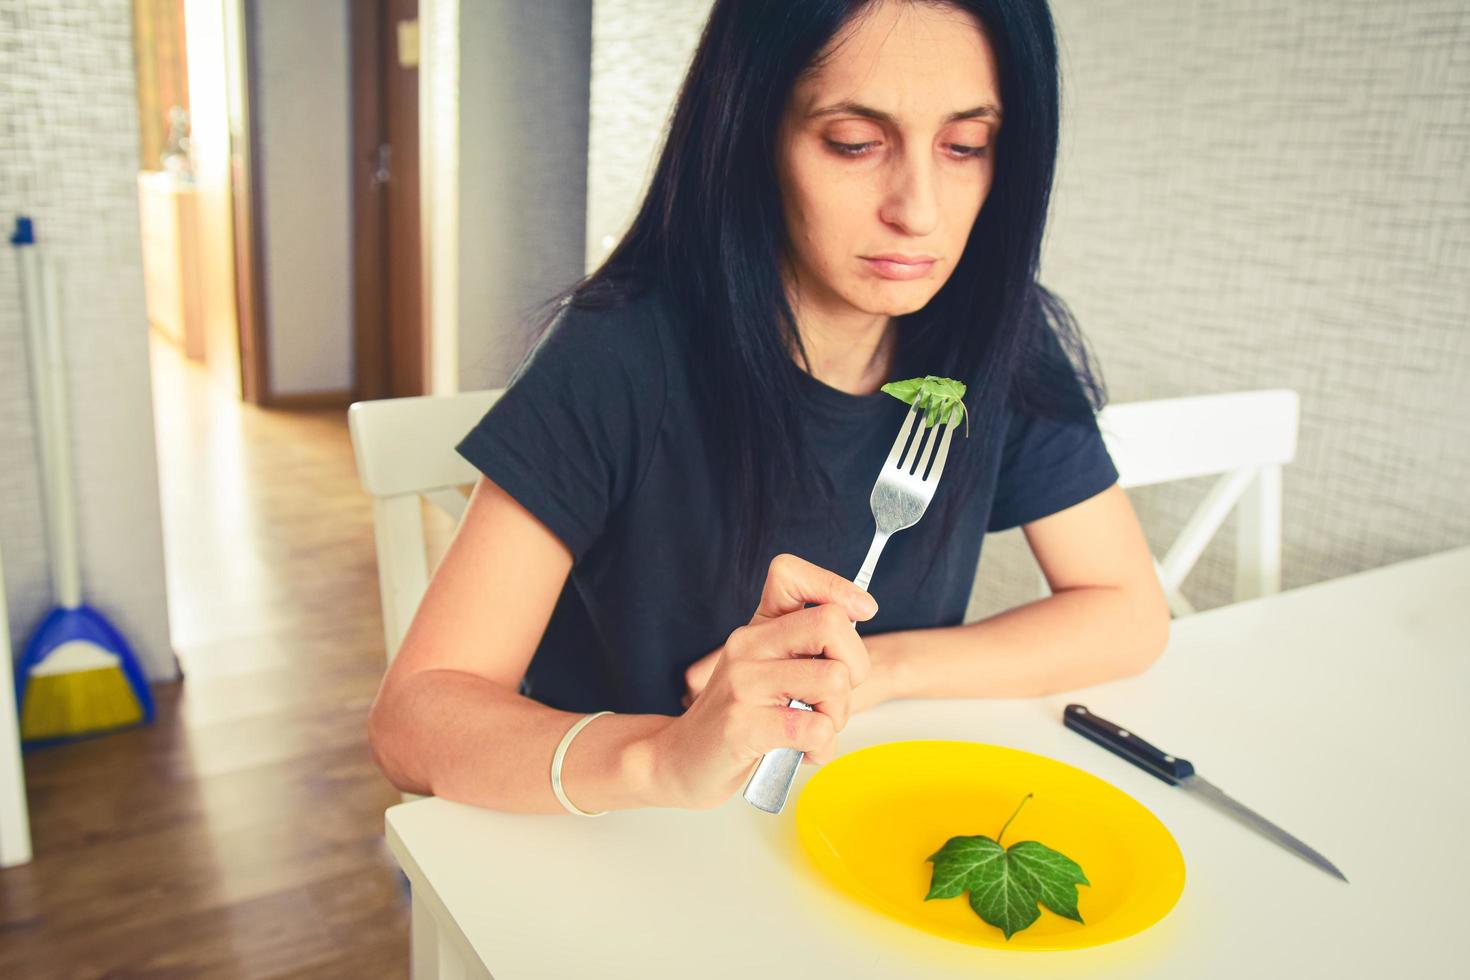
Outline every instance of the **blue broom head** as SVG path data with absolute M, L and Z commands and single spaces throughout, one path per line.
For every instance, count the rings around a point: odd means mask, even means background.
M 155 714 L 150 689 L 134 653 L 119 632 L 101 613 L 86 604 L 73 608 L 56 608 L 49 614 L 31 638 L 16 668 L 16 699 L 20 709 L 21 738 L 28 748 L 88 736 L 151 722 Z

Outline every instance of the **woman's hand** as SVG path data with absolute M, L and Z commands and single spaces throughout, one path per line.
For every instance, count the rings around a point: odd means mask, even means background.
M 871 668 L 867 681 L 854 688 L 850 705 L 850 715 L 857 715 L 895 697 L 895 682 L 894 673 L 896 652 L 887 641 L 898 638 L 899 634 L 870 634 L 862 638 L 870 660 Z M 681 701 L 686 710 L 705 688 L 724 650 L 723 645 L 693 663 L 685 669 L 686 691 Z
M 724 652 L 724 646 L 707 654 L 689 666 L 685 671 L 686 691 L 683 698 L 683 705 L 687 709 L 705 688 L 720 658 Z
M 867 649 L 851 623 L 870 619 L 877 611 L 877 603 L 848 579 L 791 555 L 779 555 L 771 563 L 759 605 L 749 624 L 734 631 L 715 657 L 705 685 L 686 712 L 659 731 L 653 739 L 655 778 L 672 805 L 706 810 L 724 802 L 739 789 L 761 757 L 773 748 L 798 748 L 819 764 L 835 754 L 835 735 L 847 724 L 853 688 L 863 683 L 871 669 Z M 814 707 L 810 712 L 786 706 L 793 697 Z

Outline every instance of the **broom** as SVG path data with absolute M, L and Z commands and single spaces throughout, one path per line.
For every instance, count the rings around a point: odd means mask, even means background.
M 16 700 L 20 708 L 20 735 L 28 746 L 100 733 L 153 720 L 153 701 L 145 678 L 130 646 L 102 613 L 82 602 L 73 483 L 56 281 L 52 269 L 37 253 L 32 220 L 20 216 L 10 240 L 16 251 L 23 301 L 37 430 L 54 601 L 58 603 L 35 630 L 16 666 Z

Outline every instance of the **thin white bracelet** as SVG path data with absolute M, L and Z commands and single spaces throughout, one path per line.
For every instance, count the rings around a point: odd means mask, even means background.
M 566 810 L 572 814 L 587 817 L 603 816 L 607 811 L 593 812 L 583 811 L 570 801 L 563 788 L 561 771 L 565 755 L 575 736 L 594 719 L 613 712 L 604 711 L 587 715 L 574 724 L 563 737 L 555 752 L 551 767 L 551 786 L 556 797 Z

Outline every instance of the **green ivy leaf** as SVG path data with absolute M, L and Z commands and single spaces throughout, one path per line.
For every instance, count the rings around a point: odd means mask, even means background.
M 931 881 L 931 888 L 925 900 L 951 898 L 956 897 L 968 890 L 970 877 L 980 865 L 1003 859 L 1004 853 L 994 841 L 982 836 L 950 838 L 940 850 L 926 860 L 935 864 Z
M 912 404 L 925 379 L 917 378 L 905 381 L 891 382 L 882 386 L 881 391 L 889 394 L 907 404 Z
M 1078 864 L 1059 852 L 1035 841 L 1027 840 L 1013 845 L 1006 851 L 1011 865 L 1024 875 L 1030 875 L 1034 882 L 1034 888 L 1042 904 L 1054 913 L 1080 923 L 1083 921 L 1077 908 L 1078 894 L 1076 885 L 1090 885 Z
M 915 405 L 922 417 L 925 426 L 947 423 L 954 424 L 956 410 L 962 415 L 966 422 L 966 432 L 968 436 L 968 413 L 963 401 L 967 389 L 963 383 L 951 379 L 934 376 L 925 377 L 887 383 L 880 390 L 898 399 L 906 404 Z
M 1004 850 L 998 842 L 1015 816 L 1015 812 L 994 840 L 985 836 L 953 837 L 927 861 L 934 863 L 930 890 L 925 900 L 952 898 L 968 891 L 971 908 L 985 921 L 1002 929 L 1007 939 L 1034 923 L 1039 916 L 1038 901 L 1054 913 L 1081 923 L 1082 919 L 1077 907 L 1077 886 L 1089 884 L 1079 865 L 1064 855 L 1035 841 L 1023 841 Z

